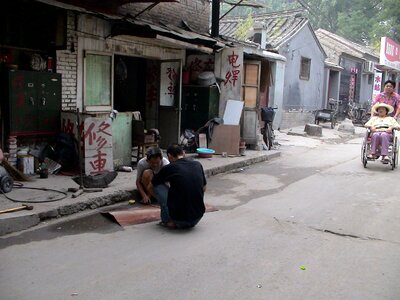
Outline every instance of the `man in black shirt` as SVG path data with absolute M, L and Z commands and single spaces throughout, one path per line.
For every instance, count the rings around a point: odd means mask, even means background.
M 206 189 L 206 180 L 202 165 L 196 161 L 186 159 L 183 151 L 180 146 L 175 144 L 167 147 L 167 155 L 170 163 L 162 168 L 159 173 L 155 175 L 152 181 L 156 193 L 162 209 L 161 214 L 161 225 L 171 228 L 186 228 L 195 226 L 200 220 L 205 212 L 204 197 L 204 193 Z M 164 183 L 169 183 L 170 188 L 166 189 Z M 167 207 L 167 212 L 162 207 Z M 166 201 L 167 206 L 163 205 Z

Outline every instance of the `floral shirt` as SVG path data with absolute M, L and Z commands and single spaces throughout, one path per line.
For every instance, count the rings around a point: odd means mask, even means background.
M 376 131 L 385 131 L 390 127 L 400 127 L 400 126 L 397 122 L 393 117 L 384 117 L 382 118 L 377 116 L 373 116 L 365 125 L 367 127 L 372 127 L 372 126 L 376 128 Z
M 396 112 L 396 111 L 400 109 L 400 95 L 394 92 L 393 93 L 391 97 L 389 97 L 386 93 L 382 92 L 376 96 L 372 103 L 372 106 L 376 104 L 377 103 L 384 103 L 390 105 L 394 108 L 394 110 L 390 115 L 390 116 L 394 116 Z

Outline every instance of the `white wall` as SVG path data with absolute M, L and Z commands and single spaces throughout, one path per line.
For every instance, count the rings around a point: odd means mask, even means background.
M 287 58 L 285 76 L 285 81 L 283 97 L 284 110 L 312 110 L 320 108 L 324 105 L 325 91 L 325 66 L 324 62 L 325 58 L 323 53 L 309 27 L 306 25 L 283 47 L 279 48 L 279 53 Z M 311 59 L 311 63 L 310 76 L 309 80 L 301 80 L 299 77 L 301 61 L 301 57 L 305 57 Z

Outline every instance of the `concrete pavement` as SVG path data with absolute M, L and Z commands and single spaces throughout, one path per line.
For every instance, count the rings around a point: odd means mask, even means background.
M 50 191 L 23 189 L 14 188 L 7 196 L 21 200 L 24 204 L 28 201 L 50 201 L 52 202 L 33 203 L 33 210 L 26 210 L 10 213 L 0 214 L 0 236 L 10 233 L 23 230 L 36 225 L 43 221 L 53 218 L 58 218 L 83 211 L 113 204 L 131 199 L 138 200 L 135 186 L 136 170 L 132 172 L 120 172 L 115 180 L 101 192 L 91 193 L 84 193 L 76 198 L 71 197 L 72 193 L 67 192 L 68 188 L 78 188 L 78 186 L 69 176 L 51 175 L 46 179 L 41 179 L 36 175 L 32 181 L 23 183 L 25 187 L 52 189 L 63 193 Z M 291 146 L 306 146 L 317 147 L 320 143 L 331 142 L 339 142 L 344 139 L 354 137 L 354 135 L 333 130 L 327 126 L 323 126 L 323 137 L 310 137 L 303 134 L 305 128 L 301 126 L 279 132 L 275 131 L 279 145 L 276 150 L 262 151 L 246 150 L 246 156 L 235 156 L 223 157 L 216 155 L 209 159 L 201 159 L 194 155 L 190 155 L 202 164 L 207 177 L 217 174 L 227 172 L 260 162 L 272 159 L 281 156 L 281 148 Z M 22 205 L 7 199 L 3 194 L 0 198 L 0 210 Z M 362 135 L 365 129 L 357 127 L 356 134 Z
M 79 186 L 72 180 L 70 176 L 56 175 L 51 175 L 46 179 L 41 179 L 37 176 L 32 177 L 32 181 L 27 182 L 23 182 L 24 188 L 15 188 L 11 192 L 6 194 L 9 197 L 23 202 L 21 203 L 13 202 L 5 197 L 5 195 L 0 196 L 0 210 L 21 206 L 22 203 L 46 201 L 51 201 L 53 202 L 33 203 L 28 203 L 34 207 L 33 210 L 23 210 L 16 212 L 0 214 L 0 235 L 4 235 L 10 233 L 23 230 L 36 225 L 47 219 L 60 217 L 72 214 L 89 209 L 93 209 L 104 206 L 131 199 L 139 200 L 135 191 L 136 169 L 132 172 L 119 172 L 115 180 L 106 188 L 102 192 L 88 193 L 84 193 L 76 198 L 72 198 L 72 192 L 67 192 L 68 188 L 78 188 Z M 199 158 L 195 155 L 188 154 L 202 164 L 207 177 L 220 173 L 226 172 L 259 162 L 271 159 L 280 156 L 280 152 L 276 150 L 266 151 L 257 151 L 247 150 L 244 156 L 235 156 L 221 157 L 221 155 L 215 155 L 209 159 Z M 41 188 L 57 190 L 62 193 L 58 193 L 53 191 L 36 190 Z M 35 188 L 35 190 L 27 189 L 24 187 L 30 187 Z

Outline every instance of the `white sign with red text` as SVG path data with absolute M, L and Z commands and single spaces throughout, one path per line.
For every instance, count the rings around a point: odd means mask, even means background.
M 380 64 L 400 71 L 400 45 L 395 42 L 389 38 L 387 37 L 382 37 L 381 39 L 380 56 Z
M 373 98 L 374 100 L 376 96 L 381 93 L 382 79 L 382 72 L 375 70 L 374 75 L 373 92 Z

